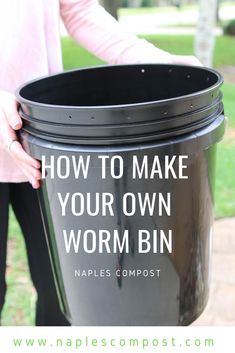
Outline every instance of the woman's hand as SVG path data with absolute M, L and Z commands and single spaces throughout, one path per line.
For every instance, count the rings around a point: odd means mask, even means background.
M 16 100 L 14 95 L 10 93 L 4 91 L 0 91 L 0 147 L 5 149 L 11 156 L 17 165 L 23 172 L 26 176 L 32 185 L 32 187 L 36 189 L 40 187 L 41 174 L 40 170 L 40 162 L 28 155 L 24 150 L 17 137 L 16 131 L 22 127 L 22 121 L 18 113 L 18 103 Z
M 193 66 L 202 66 L 202 64 L 195 56 L 183 55 L 171 55 L 171 63 L 174 64 L 179 64 Z

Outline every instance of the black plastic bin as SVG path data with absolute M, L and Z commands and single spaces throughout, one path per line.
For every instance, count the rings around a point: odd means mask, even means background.
M 214 70 L 176 65 L 145 64 L 141 65 L 105 66 L 71 71 L 30 82 L 18 90 L 17 97 L 21 104 L 21 114 L 24 124 L 21 134 L 22 141 L 27 151 L 37 159 L 46 161 L 47 165 L 55 163 L 55 177 L 47 166 L 47 175 L 38 193 L 53 267 L 62 309 L 73 325 L 187 325 L 198 317 L 207 303 L 209 286 L 213 216 L 213 195 L 215 176 L 216 145 L 223 137 L 225 125 L 220 87 L 223 81 L 221 75 Z M 151 212 L 142 212 L 139 199 L 147 195 L 158 198 Z M 85 162 L 89 159 L 89 170 L 86 176 L 74 175 L 74 166 L 80 158 Z M 160 177 L 170 160 L 175 172 L 184 164 L 183 176 L 175 176 L 170 167 L 168 175 Z M 64 201 L 67 193 L 69 199 L 63 214 L 58 192 Z M 102 211 L 102 198 L 105 193 L 110 206 Z M 160 211 L 160 198 L 164 198 L 165 203 Z

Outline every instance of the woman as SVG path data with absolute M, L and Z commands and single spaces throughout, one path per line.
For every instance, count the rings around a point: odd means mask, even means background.
M 26 154 L 18 140 L 16 132 L 21 128 L 22 122 L 17 112 L 18 106 L 13 93 L 20 84 L 37 77 L 62 71 L 62 65 L 59 26 L 60 15 L 70 35 L 83 46 L 102 59 L 113 64 L 150 62 L 161 63 L 181 63 L 195 65 L 200 64 L 196 58 L 188 56 L 178 56 L 172 55 L 155 47 L 151 44 L 129 33 L 100 6 L 97 0 L 40 0 L 36 1 L 26 0 L 11 0 L 10 2 L 2 1 L 0 7 L 0 46 L 1 50 L 0 61 L 0 148 L 0 219 L 1 223 L 0 234 L 0 312 L 3 306 L 6 288 L 5 280 L 8 209 L 11 204 L 22 230 L 26 245 L 29 264 L 32 280 L 37 292 L 36 325 L 68 325 L 67 321 L 60 312 L 49 261 L 43 228 L 37 200 L 34 189 L 39 188 L 41 176 L 40 169 L 40 163 Z

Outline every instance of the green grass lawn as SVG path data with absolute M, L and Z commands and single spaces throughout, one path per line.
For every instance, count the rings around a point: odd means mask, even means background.
M 3 314 L 2 325 L 18 325 L 22 324 L 29 325 L 34 323 L 34 308 L 35 296 L 34 291 L 29 284 L 29 279 L 27 265 L 25 258 L 25 251 L 19 228 L 12 213 L 10 218 L 9 241 L 8 264 L 8 290 L 7 299 Z M 226 114 L 229 118 L 229 126 L 226 137 L 223 142 L 219 144 L 218 149 L 216 186 L 215 201 L 215 211 L 216 217 L 224 217 L 235 216 L 235 85 L 229 84 L 225 84 L 223 87 L 225 110 Z M 63 48 L 63 57 L 65 69 L 70 69 L 78 67 L 90 66 L 102 64 L 102 62 L 74 43 L 71 39 L 63 38 L 62 42 Z M 158 46 L 175 54 L 189 54 L 193 52 L 193 36 L 148 36 L 147 38 Z M 227 37 L 219 37 L 216 46 L 214 63 L 216 67 L 223 65 L 235 65 L 235 52 L 234 39 Z
M 226 134 L 224 140 L 218 145 L 217 160 L 216 187 L 215 196 L 215 213 L 216 217 L 226 217 L 235 216 L 235 85 L 231 84 L 224 84 L 222 89 L 224 96 L 225 115 L 228 117 L 228 124 Z
M 63 48 L 63 55 L 64 65 L 65 69 L 71 69 L 75 67 L 81 67 L 102 64 L 103 62 L 95 57 L 84 49 L 77 45 L 72 39 L 68 38 L 62 38 Z M 193 36 L 189 35 L 147 35 L 143 37 L 145 38 L 160 48 L 175 54 L 187 55 L 188 54 L 193 53 L 193 46 L 194 41 Z M 235 39 L 231 37 L 227 36 L 221 36 L 217 38 L 216 42 L 214 60 L 214 66 L 217 67 L 224 65 L 235 65 Z
M 194 43 L 194 39 L 192 35 L 159 35 L 155 36 L 153 35 L 149 35 L 144 37 L 160 48 L 175 54 L 183 55 L 187 55 L 193 53 Z M 227 36 L 219 36 L 216 40 L 213 67 L 219 67 L 223 65 L 235 65 L 235 46 L 234 42 L 235 42 L 234 38 Z

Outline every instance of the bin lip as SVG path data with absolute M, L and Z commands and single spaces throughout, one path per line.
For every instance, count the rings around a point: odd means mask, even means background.
M 110 65 L 98 65 L 89 67 L 77 68 L 70 70 L 63 71 L 58 73 L 54 74 L 45 75 L 29 81 L 19 86 L 15 93 L 16 98 L 19 103 L 28 105 L 34 107 L 38 108 L 55 109 L 68 109 L 80 111 L 83 110 L 100 110 L 98 109 L 107 110 L 112 110 L 126 108 L 137 108 L 146 107 L 157 104 L 162 105 L 166 103 L 175 103 L 184 99 L 188 100 L 209 93 L 222 85 L 224 81 L 223 76 L 217 71 L 213 69 L 206 67 L 175 64 L 144 63 L 142 64 L 132 64 Z M 20 94 L 21 90 L 27 86 L 42 80 L 53 77 L 65 75 L 69 73 L 88 70 L 92 70 L 101 68 L 124 67 L 128 66 L 137 67 L 144 67 L 152 65 L 163 66 L 171 68 L 178 67 L 184 67 L 206 71 L 212 73 L 217 76 L 218 79 L 216 83 L 209 87 L 205 89 L 192 93 L 176 97 L 171 98 L 137 103 L 130 103 L 110 105 L 94 105 L 90 106 L 80 105 L 65 105 L 42 103 L 38 102 L 25 98 Z

